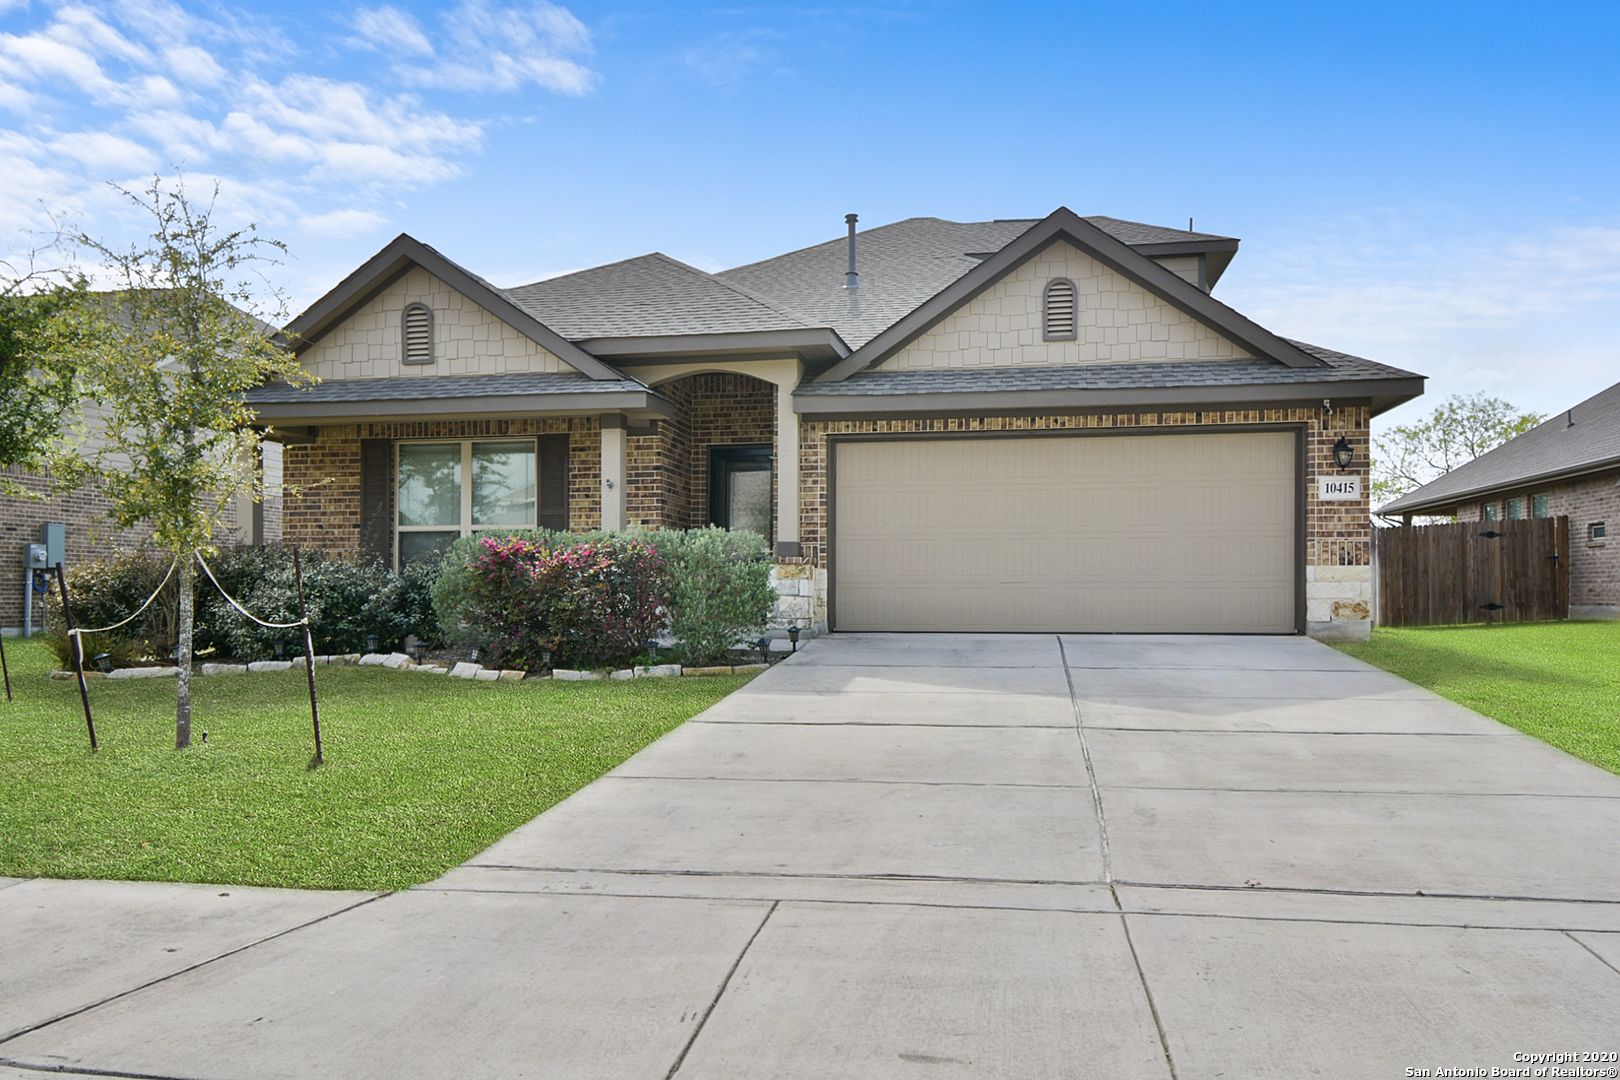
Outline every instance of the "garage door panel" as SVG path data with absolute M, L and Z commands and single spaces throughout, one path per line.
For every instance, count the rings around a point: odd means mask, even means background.
M 1297 490 L 1294 435 L 1266 433 L 840 443 L 835 450 L 834 597 L 836 628 L 853 630 L 1292 632 L 1295 618 Z

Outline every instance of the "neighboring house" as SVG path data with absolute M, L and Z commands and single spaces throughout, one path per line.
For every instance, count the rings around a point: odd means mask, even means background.
M 47 522 L 64 524 L 64 561 L 68 569 L 133 548 L 151 535 L 150 527 L 118 528 L 108 516 L 111 501 L 88 487 L 63 495 L 54 495 L 48 477 L 16 468 L 0 470 L 1 477 L 32 493 L 34 497 L 12 495 L 0 490 L 0 583 L 0 633 L 15 635 L 23 629 L 25 596 L 32 607 L 32 627 L 36 633 L 43 629 L 44 607 L 42 596 L 29 590 L 30 573 L 25 564 L 28 545 L 43 542 L 42 528 Z M 225 506 L 222 539 L 251 543 L 273 542 L 280 539 L 281 515 L 279 484 L 281 446 L 266 442 L 263 459 L 266 493 L 262 504 L 243 494 Z M 94 406 L 86 409 L 90 436 L 94 435 Z
M 320 383 L 310 388 L 267 386 L 249 400 L 284 448 L 286 541 L 402 561 L 486 528 L 752 527 L 771 541 L 782 619 L 815 630 L 1223 632 L 1366 636 L 1370 601 L 1370 521 L 1365 491 L 1370 417 L 1422 393 L 1422 376 L 1273 335 L 1210 296 L 1239 241 L 1058 210 L 1044 219 L 962 223 L 914 218 L 847 237 L 712 275 L 657 253 L 515 288 L 499 289 L 406 235 L 395 240 L 287 326 L 285 340 Z M 1353 457 L 1347 470 L 1333 459 L 1340 440 Z
M 1620 384 L 1616 384 L 1523 434 L 1380 508 L 1380 516 L 1404 518 L 1409 526 L 1414 515 L 1455 515 L 1461 522 L 1567 516 L 1570 523 L 1570 617 L 1577 619 L 1620 619 L 1620 548 L 1609 544 L 1609 531 L 1620 526 Z

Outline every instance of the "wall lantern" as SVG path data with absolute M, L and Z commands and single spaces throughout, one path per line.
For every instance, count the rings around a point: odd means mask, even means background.
M 1354 451 L 1345 437 L 1341 435 L 1333 447 L 1333 457 L 1341 471 L 1349 469 L 1354 457 Z

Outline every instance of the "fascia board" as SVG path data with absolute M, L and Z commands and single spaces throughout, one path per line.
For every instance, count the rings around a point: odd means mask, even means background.
M 923 334 L 934 325 L 1056 241 L 1068 240 L 1081 250 L 1173 306 L 1264 358 L 1273 359 L 1295 368 L 1318 368 L 1327 366 L 1218 301 L 1164 267 L 1065 208 L 1060 208 L 908 314 L 815 381 L 837 382 L 884 359 Z
M 1520 477 L 1510 481 L 1479 485 L 1435 497 L 1408 502 L 1412 495 L 1404 496 L 1373 512 L 1380 514 L 1430 513 L 1499 492 L 1513 491 L 1537 485 L 1568 480 L 1620 468 L 1620 456 Z
M 965 412 L 999 415 L 1006 412 L 1103 411 L 1142 407 L 1162 411 L 1294 407 L 1319 403 L 1324 398 L 1349 401 L 1381 397 L 1409 400 L 1422 393 L 1422 379 L 1282 384 L 1142 388 L 949 392 L 905 394 L 817 394 L 813 388 L 794 393 L 794 410 L 802 416 L 954 415 Z
M 546 415 L 576 415 L 627 412 L 639 415 L 674 418 L 674 403 L 651 391 L 608 391 L 556 394 L 504 395 L 426 399 L 325 402 L 275 402 L 253 406 L 255 421 L 283 424 L 328 424 L 338 422 L 372 422 L 392 418 L 489 418 Z
M 611 337 L 584 339 L 576 344 L 593 355 L 613 359 L 648 361 L 722 355 L 761 354 L 763 358 L 777 358 L 787 355 L 797 355 L 809 362 L 848 357 L 850 350 L 835 330 L 819 328 L 680 335 Z
M 1237 252 L 1240 242 L 1236 238 L 1210 241 L 1192 241 L 1128 245 L 1135 251 L 1150 258 L 1158 258 L 1185 255 L 1205 254 L 1215 252 Z
M 621 374 L 559 335 L 461 267 L 407 234 L 402 234 L 294 320 L 277 336 L 297 353 L 321 338 L 349 313 L 395 281 L 413 265 L 420 267 L 479 304 L 482 308 L 584 374 L 596 380 L 621 380 Z

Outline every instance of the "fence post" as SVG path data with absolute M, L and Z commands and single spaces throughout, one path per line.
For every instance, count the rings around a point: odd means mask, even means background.
M 94 728 L 86 681 L 83 669 L 83 645 L 81 636 L 72 633 L 74 625 L 65 579 L 63 564 L 59 562 L 54 566 L 64 610 L 64 617 L 69 635 L 70 652 L 73 658 L 85 716 L 92 753 L 98 752 L 97 740 Z
M 306 668 L 310 697 L 312 721 L 316 749 L 315 760 L 316 765 L 324 763 L 313 667 L 315 666 L 311 631 L 308 619 L 307 608 L 301 572 L 301 565 L 298 548 L 294 546 L 292 550 L 299 603 L 300 616 L 302 621 L 306 648 Z

